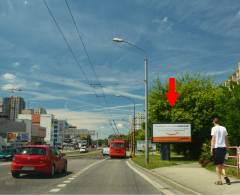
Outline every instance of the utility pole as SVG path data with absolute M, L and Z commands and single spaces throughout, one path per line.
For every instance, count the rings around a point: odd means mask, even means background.
M 98 131 L 97 133 L 97 141 L 96 146 L 98 150 Z

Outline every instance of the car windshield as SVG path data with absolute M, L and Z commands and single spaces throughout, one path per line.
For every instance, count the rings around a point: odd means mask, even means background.
M 26 147 L 19 149 L 17 153 L 19 155 L 46 155 L 46 150 L 45 148 L 31 147 Z
M 124 143 L 112 143 L 111 146 L 111 148 L 124 148 Z

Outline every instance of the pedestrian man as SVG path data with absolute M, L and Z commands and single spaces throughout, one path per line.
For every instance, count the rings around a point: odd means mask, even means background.
M 216 172 L 218 179 L 219 180 L 214 183 L 217 185 L 222 185 L 223 183 L 222 184 L 221 174 L 223 174 L 225 180 L 228 185 L 232 184 L 226 174 L 224 166 L 224 162 L 227 151 L 228 141 L 227 135 L 228 135 L 227 131 L 225 127 L 220 125 L 220 123 L 219 118 L 215 117 L 213 120 L 214 127 L 212 128 L 211 133 L 212 138 L 211 141 L 211 153 L 213 156 L 214 163 L 216 166 Z

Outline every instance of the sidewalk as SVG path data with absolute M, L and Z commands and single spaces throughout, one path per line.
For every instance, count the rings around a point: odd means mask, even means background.
M 190 164 L 186 164 L 168 167 L 158 168 L 150 170 L 154 175 L 158 175 L 164 179 L 169 179 L 175 182 L 202 194 L 240 194 L 240 180 L 234 178 L 230 178 L 232 184 L 230 185 L 225 184 L 224 180 L 224 185 L 220 186 L 215 185 L 214 183 L 217 179 L 217 178 L 214 172 L 209 171 L 204 168 L 203 168 L 197 163 L 192 163 Z

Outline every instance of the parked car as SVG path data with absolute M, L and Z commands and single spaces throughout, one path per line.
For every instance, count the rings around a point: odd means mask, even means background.
M 49 147 L 51 146 L 45 145 L 29 145 L 23 147 L 17 151 L 17 152 L 13 158 L 11 166 L 11 172 L 13 177 L 17 178 L 21 175 L 19 174 L 38 173 L 42 173 L 48 176 L 53 177 L 57 172 L 60 173 L 60 172 L 66 174 L 67 172 L 67 159 L 64 158 L 65 154 L 61 153 L 58 149 L 54 148 Z
M 0 151 L 0 159 L 7 160 L 12 160 L 13 157 L 16 152 L 16 149 L 8 149 Z
M 81 152 L 79 153 L 83 153 L 88 152 L 88 150 L 86 146 L 82 146 L 79 151 Z
M 109 147 L 104 147 L 102 150 L 102 154 L 103 156 L 108 155 L 109 155 Z

